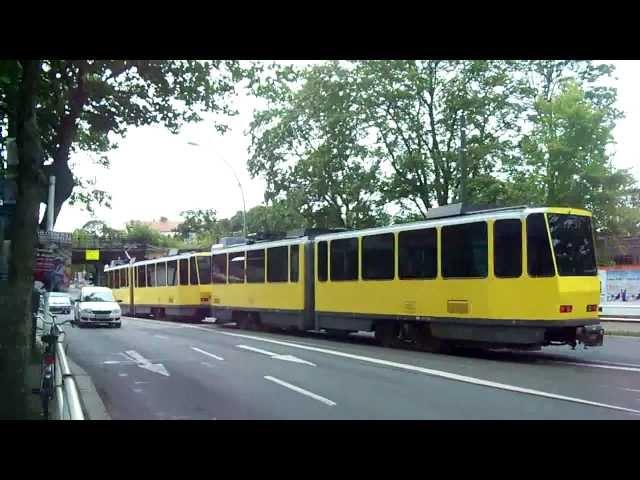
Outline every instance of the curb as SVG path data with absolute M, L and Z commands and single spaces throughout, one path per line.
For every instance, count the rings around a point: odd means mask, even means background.
M 83 412 L 86 420 L 112 420 L 102 400 L 99 395 L 91 378 L 83 369 L 67 356 L 69 367 L 73 374 L 78 390 Z

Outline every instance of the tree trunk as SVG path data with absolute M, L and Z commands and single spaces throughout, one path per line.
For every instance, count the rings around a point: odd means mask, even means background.
M 40 71 L 40 61 L 26 60 L 21 62 L 23 70 L 17 108 L 17 141 L 19 162 L 17 183 L 18 189 L 15 215 L 10 233 L 11 245 L 11 253 L 9 267 L 9 287 L 0 301 L 0 308 L 3 314 L 0 320 L 0 383 L 2 390 L 0 397 L 0 418 L 17 419 L 28 418 L 31 391 L 36 385 L 30 384 L 30 369 L 32 325 L 31 314 L 31 296 L 33 285 L 33 270 L 37 233 L 38 217 L 43 177 L 41 171 L 43 157 L 35 115 L 36 95 Z

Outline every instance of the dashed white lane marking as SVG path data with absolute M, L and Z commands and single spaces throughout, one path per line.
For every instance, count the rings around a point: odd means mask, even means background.
M 242 349 L 251 351 L 263 354 L 269 356 L 274 356 L 278 354 L 272 352 L 253 347 L 244 345 L 237 345 L 237 347 Z
M 119 373 L 118 375 L 121 377 L 126 377 L 129 375 L 126 373 Z
M 640 392 L 640 389 L 624 388 L 621 389 L 623 390 L 632 392 L 636 392 L 636 393 Z
M 164 335 L 156 334 L 155 333 L 154 337 L 162 339 L 169 339 L 169 337 Z
M 142 393 L 143 391 L 143 390 L 139 388 L 135 388 L 132 390 L 136 393 Z
M 422 373 L 429 375 L 446 379 L 509 391 L 571 402 L 585 405 L 596 406 L 620 411 L 624 411 L 636 414 L 640 414 L 640 410 L 596 402 L 579 398 L 566 396 L 502 383 L 495 382 L 473 377 L 401 363 L 390 361 L 322 348 L 299 345 L 294 343 L 229 332 L 214 332 L 220 334 L 270 343 L 311 351 L 314 351 L 340 357 L 411 371 Z
M 200 353 L 208 356 L 220 361 L 222 361 L 225 359 L 224 358 L 211 353 L 192 346 L 191 349 Z
M 142 384 L 147 384 L 152 382 L 146 381 L 135 381 L 134 383 L 137 385 Z
M 292 355 L 283 354 L 279 354 L 256 348 L 244 345 L 235 345 L 239 348 L 267 355 L 274 359 L 304 364 L 316 367 L 316 364 L 299 358 Z
M 291 384 L 271 376 L 264 376 L 265 380 L 271 381 L 292 390 L 296 392 L 314 399 L 323 403 L 330 406 L 335 406 L 336 402 L 314 393 Z

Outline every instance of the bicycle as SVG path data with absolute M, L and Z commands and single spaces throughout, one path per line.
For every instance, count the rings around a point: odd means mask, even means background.
M 37 330 L 45 331 L 44 324 L 51 325 L 49 333 L 41 336 L 42 342 L 46 344 L 41 364 L 41 370 L 40 387 L 32 390 L 33 394 L 40 395 L 44 419 L 49 421 L 49 404 L 55 394 L 56 370 L 56 350 L 59 337 L 65 333 L 59 327 L 68 323 L 74 326 L 73 322 L 69 320 L 61 323 L 56 323 L 56 316 L 47 312 L 52 321 L 49 322 L 45 320 L 45 315 L 39 313 L 37 314 L 41 319 L 43 323 L 42 328 L 36 326 Z

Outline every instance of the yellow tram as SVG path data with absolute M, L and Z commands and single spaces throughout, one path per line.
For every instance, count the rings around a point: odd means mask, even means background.
M 487 210 L 465 210 L 462 206 L 453 205 L 432 210 L 425 221 L 364 230 L 339 232 L 216 249 L 212 251 L 213 289 L 211 307 L 219 322 L 234 321 L 245 327 L 261 325 L 308 330 L 328 330 L 333 332 L 374 331 L 377 338 L 388 346 L 410 341 L 428 349 L 456 345 L 534 349 L 550 344 L 601 345 L 603 336 L 598 317 L 599 289 L 590 212 L 577 209 L 549 207 L 539 208 L 515 207 Z
M 115 299 L 121 302 L 121 308 L 124 315 L 135 316 L 152 316 L 153 318 L 184 319 L 196 320 L 204 318 L 210 312 L 211 288 L 211 255 L 207 252 L 186 254 L 143 261 L 130 264 L 104 268 L 107 278 L 107 285 L 113 290 Z

